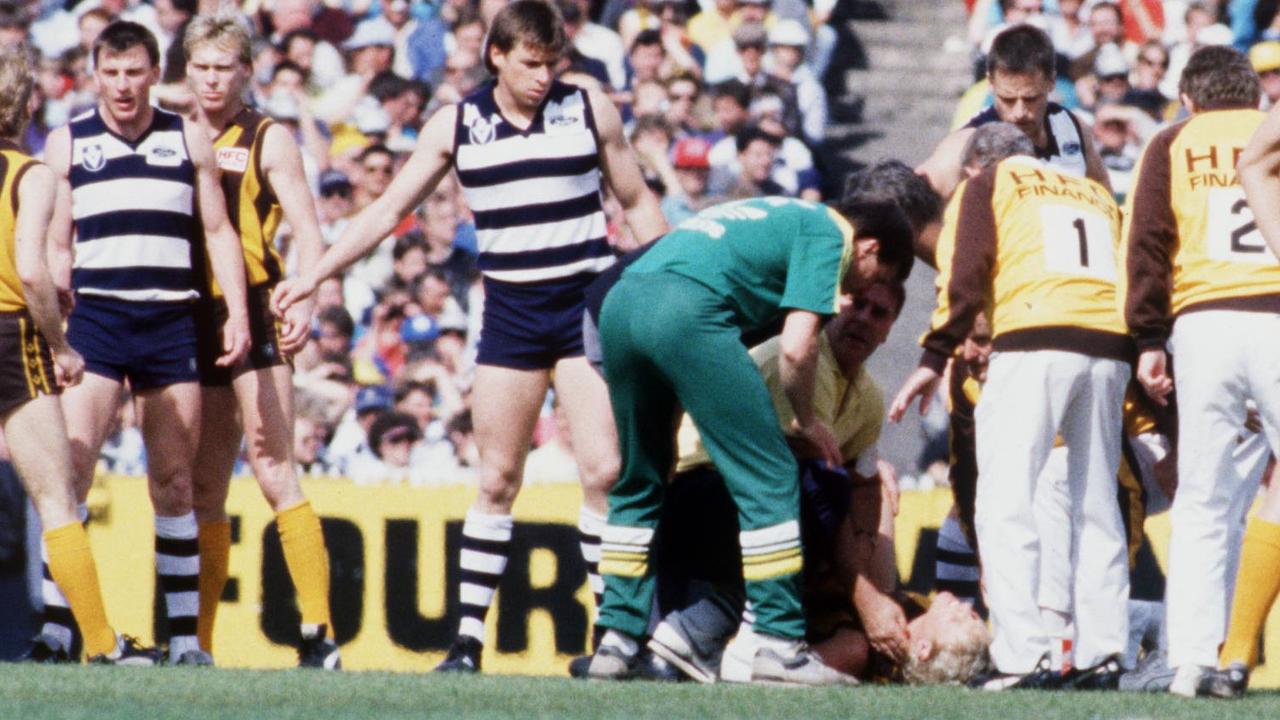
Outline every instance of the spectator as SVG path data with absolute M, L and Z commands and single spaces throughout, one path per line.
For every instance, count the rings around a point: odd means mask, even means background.
M 29 13 L 19 4 L 10 0 L 0 1 L 0 49 L 10 50 L 18 47 L 28 42 L 31 21 Z
M 294 458 L 298 468 L 299 475 L 312 477 L 333 475 L 333 471 L 325 461 L 325 452 L 330 430 L 323 418 L 316 414 L 305 413 L 300 410 L 295 419 L 294 440 Z
M 640 34 L 646 31 L 657 31 L 660 26 L 660 20 L 656 7 L 658 0 L 634 0 L 634 6 L 622 14 L 617 25 L 619 34 L 625 46 L 633 47 Z
M 667 183 L 668 191 L 660 206 L 669 224 L 673 227 L 705 208 L 723 199 L 719 196 L 713 196 L 707 193 L 710 170 L 709 153 L 711 147 L 707 140 L 699 137 L 686 137 L 677 141 L 674 145 L 671 178 Z
M 786 195 L 785 190 L 770 178 L 782 138 L 763 131 L 752 124 L 740 131 L 735 138 L 740 173 L 725 194 L 731 199 L 743 199 L 769 195 Z
M 340 474 L 349 475 L 353 467 L 365 462 L 372 453 L 368 440 L 371 427 L 374 421 L 381 413 L 389 410 L 392 404 L 392 394 L 382 385 L 369 385 L 359 389 L 353 406 L 344 416 L 336 428 L 328 449 L 328 457 L 333 466 Z
M 1090 50 L 1093 45 L 1093 40 L 1088 28 L 1081 20 L 1082 0 L 1058 0 L 1059 15 L 1048 17 L 1048 30 L 1056 50 L 1070 60 L 1074 60 Z
M 350 471 L 350 477 L 357 485 L 387 483 L 403 483 L 409 480 L 411 469 L 410 459 L 415 445 L 421 440 L 421 433 L 413 418 L 403 413 L 385 410 L 379 412 L 369 427 L 367 444 L 372 453 L 362 455 Z
M 656 29 L 639 32 L 631 45 L 628 53 L 626 90 L 633 90 L 637 84 L 646 81 L 662 81 L 661 70 L 667 56 L 660 33 Z
M 689 38 L 686 25 L 689 19 L 686 0 L 658 0 L 657 8 L 660 20 L 659 30 L 667 58 L 662 74 L 665 79 L 677 74 L 684 74 L 700 77 L 705 59 L 705 52 Z
M 419 231 L 412 231 L 395 240 L 392 251 L 392 275 L 388 284 L 389 289 L 411 290 L 427 268 L 427 247 L 425 239 Z
M 1269 40 L 1254 45 L 1249 51 L 1249 59 L 1254 69 L 1259 75 L 1263 97 L 1264 109 L 1268 109 L 1280 101 L 1280 41 Z
M 569 48 L 561 58 L 560 73 L 573 72 L 583 73 L 591 77 L 603 87 L 610 87 L 610 80 L 608 70 L 604 62 L 581 52 L 574 42 L 577 34 L 587 22 L 588 17 L 577 0 L 559 0 L 557 4 L 564 23 L 566 35 L 569 41 Z
M 1092 45 L 1089 50 L 1073 59 L 1069 67 L 1068 75 L 1073 82 L 1089 74 L 1097 61 L 1098 54 L 1109 45 L 1123 51 L 1130 51 L 1134 49 L 1127 45 L 1124 36 L 1123 16 L 1119 5 L 1113 2 L 1104 1 L 1095 3 L 1089 12 L 1088 23 Z
M 321 86 L 326 89 L 316 104 L 316 115 L 327 123 L 334 124 L 348 121 L 365 98 L 371 82 L 380 73 L 390 70 L 394 56 L 395 30 L 384 18 L 361 21 L 352 36 L 344 43 L 347 59 L 348 72 L 344 76 Z
M 1122 51 L 1114 43 L 1102 47 L 1096 55 L 1094 65 L 1091 72 L 1076 81 L 1077 95 L 1082 109 L 1092 112 L 1102 103 L 1119 103 L 1124 101 L 1130 89 L 1129 80 L 1130 69 Z
M 738 5 L 738 0 L 714 0 L 713 4 L 692 17 L 688 24 L 688 32 L 691 39 L 705 51 L 709 51 L 731 36 L 733 25 L 733 17 Z
M 354 212 L 353 195 L 353 187 L 348 177 L 339 170 L 328 170 L 320 175 L 318 186 L 319 198 L 317 204 L 317 212 L 323 238 L 328 245 L 336 241 Z
M 741 62 L 738 55 L 738 45 L 733 35 L 739 29 L 745 26 L 771 27 L 777 20 L 770 14 L 771 0 L 738 0 L 734 28 L 723 39 L 711 46 L 703 46 L 707 55 L 703 78 L 707 83 L 718 83 L 742 75 Z M 759 43 L 763 52 L 763 35 Z
M 651 113 L 638 116 L 633 126 L 631 137 L 631 145 L 636 154 L 645 182 L 656 195 L 660 197 L 667 191 L 666 183 L 667 179 L 663 173 L 672 139 L 672 133 L 663 116 L 655 113 Z
M 1164 96 L 1159 87 L 1168 70 L 1169 54 L 1157 39 L 1145 43 L 1140 47 L 1133 73 L 1130 91 L 1126 97 L 1125 102 L 1140 108 L 1147 112 L 1154 119 L 1163 120 L 1171 99 Z
M 676 137 L 681 137 L 701 134 L 698 119 L 699 106 L 702 95 L 702 84 L 696 77 L 684 75 L 676 75 L 667 80 L 666 86 L 667 94 L 667 102 L 666 119 Z
M 1138 108 L 1121 104 L 1103 101 L 1096 112 L 1094 124 L 1094 139 L 1099 154 L 1108 171 L 1114 193 L 1121 202 L 1128 194 L 1132 183 L 1132 173 L 1148 136 L 1154 129 L 1154 123 Z
M 613 30 L 591 21 L 591 0 L 573 0 L 578 4 L 583 23 L 576 28 L 572 38 L 573 46 L 585 56 L 598 60 L 605 64 L 609 78 L 608 85 L 615 89 L 625 88 L 626 80 L 625 61 L 626 47 L 623 43 L 620 35 Z
M 767 36 L 763 25 L 752 24 L 739 26 L 734 32 L 734 40 L 738 48 L 739 72 L 737 79 L 752 89 L 752 102 L 760 92 L 774 95 L 781 99 L 784 105 L 784 122 L 788 135 L 798 135 L 801 131 L 801 125 L 795 85 L 788 81 L 780 78 L 765 69 L 764 64 Z
M 824 137 L 827 120 L 827 97 L 824 89 L 810 67 L 804 61 L 806 49 L 809 44 L 809 36 L 801 23 L 795 20 L 787 19 L 778 22 L 768 33 L 769 51 L 765 64 L 768 73 L 782 81 L 789 83 L 794 87 L 800 120 L 800 127 L 806 141 L 814 146 L 820 145 Z
M 402 78 L 416 78 L 411 59 L 410 41 L 419 26 L 419 20 L 411 15 L 409 0 L 388 0 L 382 7 L 382 16 L 394 30 L 393 61 L 392 70 Z M 443 40 L 443 32 L 440 39 Z
M 1208 2 L 1193 2 L 1188 5 L 1184 16 L 1185 20 L 1186 36 L 1170 47 L 1168 71 L 1161 85 L 1161 91 L 1168 98 L 1179 98 L 1178 86 L 1182 71 L 1191 55 L 1198 48 L 1210 45 L 1223 45 L 1230 44 L 1233 38 L 1230 29 L 1217 22 L 1217 12 Z
M 748 122 L 751 99 L 751 89 L 738 80 L 729 80 L 712 88 L 713 97 L 714 129 L 708 134 L 708 138 L 714 145 L 727 137 L 732 137 Z M 728 150 L 724 157 L 718 158 L 714 148 L 710 157 L 713 168 L 727 164 L 732 160 L 733 150 Z M 732 147 L 732 141 L 725 147 Z
M 812 153 L 804 142 L 789 133 L 783 122 L 784 107 L 782 101 L 774 95 L 761 94 L 753 101 L 750 113 L 751 121 L 766 133 L 782 140 L 776 156 L 771 178 L 784 189 L 785 194 L 816 202 L 821 200 L 821 179 L 814 165 Z
M 452 296 L 465 310 L 468 306 L 468 290 L 478 274 L 475 255 L 458 247 L 455 241 L 458 230 L 457 203 L 450 185 L 442 183 L 418 209 L 419 220 L 426 245 L 426 265 L 428 269 L 439 271 L 446 279 Z
M 334 44 L 341 41 L 351 34 L 349 24 L 344 33 L 321 36 L 321 24 L 327 29 L 332 27 L 332 23 L 317 23 L 323 14 L 326 20 L 334 15 L 326 8 L 322 8 L 316 0 L 275 0 L 269 11 L 269 25 L 272 29 L 271 40 L 283 48 L 287 57 L 307 69 L 317 87 L 329 87 L 345 74 L 343 59 Z M 305 61 L 300 56 L 303 49 L 286 46 L 292 44 L 285 41 L 293 37 L 306 37 L 310 43 Z M 304 31 L 306 35 L 292 36 L 297 31 Z

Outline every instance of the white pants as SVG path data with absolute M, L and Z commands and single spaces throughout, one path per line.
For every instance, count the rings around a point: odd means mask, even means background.
M 975 412 L 978 477 L 975 528 L 983 555 L 984 576 L 993 629 L 992 658 L 1000 672 L 1029 673 L 1050 644 L 1040 618 L 1040 535 L 1032 508 L 1038 481 L 1058 434 L 1066 443 L 1071 509 L 1071 584 L 1076 633 L 1074 648 L 1076 664 L 1084 668 L 1126 648 L 1127 615 L 1116 610 L 1125 606 L 1129 590 L 1125 535 L 1115 493 L 1120 447 L 1123 394 L 1131 371 L 1127 363 L 1063 351 L 1002 352 L 992 356 L 987 382 Z
M 1217 666 L 1218 647 L 1225 637 L 1229 611 L 1229 587 L 1234 575 L 1231 553 L 1237 549 L 1245 512 L 1257 489 L 1256 466 L 1265 463 L 1265 454 L 1238 442 L 1246 414 L 1246 400 L 1254 400 L 1261 415 L 1269 448 L 1274 451 L 1280 443 L 1276 431 L 1280 422 L 1280 314 L 1204 310 L 1178 317 L 1170 340 L 1179 410 L 1178 487 L 1171 509 L 1171 532 L 1166 603 L 1170 666 L 1194 665 Z

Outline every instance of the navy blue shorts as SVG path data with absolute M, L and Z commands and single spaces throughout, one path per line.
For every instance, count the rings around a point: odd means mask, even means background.
M 572 277 L 532 283 L 513 283 L 498 281 L 487 277 L 483 279 L 485 294 L 482 324 L 477 351 L 477 364 L 528 370 L 552 368 L 559 359 L 583 356 L 583 315 L 586 305 L 585 290 L 595 278 L 596 274 L 579 274 Z
M 84 357 L 87 371 L 120 382 L 127 380 L 134 392 L 198 380 L 196 328 L 193 303 L 167 303 L 133 302 L 77 294 L 75 307 L 68 320 L 67 335 L 70 344 Z

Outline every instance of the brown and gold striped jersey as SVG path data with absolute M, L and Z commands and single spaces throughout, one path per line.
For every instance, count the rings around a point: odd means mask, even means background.
M 1265 114 L 1250 108 L 1205 111 L 1160 132 L 1150 141 L 1136 168 L 1134 189 L 1128 201 L 1121 254 L 1122 274 L 1120 282 L 1126 320 L 1140 348 L 1162 347 L 1169 336 L 1174 316 L 1187 311 L 1225 308 L 1280 311 L 1280 265 L 1261 237 L 1236 176 L 1235 163 Z
M 37 162 L 11 141 L 0 140 L 0 312 L 20 311 L 27 307 L 24 291 L 17 271 L 16 260 L 16 226 L 19 203 L 18 198 L 18 185 L 24 173 Z
M 272 123 L 271 119 L 246 107 L 234 118 L 213 143 L 230 221 L 241 239 L 248 287 L 277 282 L 283 276 L 283 263 L 275 243 L 275 236 L 282 217 L 282 210 L 262 168 L 262 147 L 267 129 Z M 221 297 L 221 291 L 210 271 L 207 276 L 213 297 Z

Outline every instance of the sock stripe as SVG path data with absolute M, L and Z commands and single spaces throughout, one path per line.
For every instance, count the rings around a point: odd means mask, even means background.
M 176 557 L 198 557 L 199 552 L 198 541 L 194 538 L 189 539 L 183 538 L 171 538 L 156 536 L 155 553 Z
M 460 554 L 460 565 L 462 569 L 489 575 L 500 576 L 503 572 L 507 563 L 507 554 L 484 553 L 469 549 L 464 546 Z
M 73 614 L 69 607 L 65 606 L 51 605 L 46 605 L 44 616 L 45 623 L 51 623 L 66 628 L 69 633 L 74 619 Z
M 506 557 L 507 549 L 509 545 L 510 539 L 501 541 L 482 539 L 471 537 L 465 534 L 466 530 L 464 528 L 464 537 L 463 548 L 473 552 Z
M 200 649 L 197 637 L 199 604 L 199 560 L 198 527 L 193 513 L 184 516 L 155 518 L 155 557 L 157 576 L 157 591 L 163 593 L 169 633 L 169 651 L 171 660 L 190 650 Z
M 197 619 L 195 615 L 189 616 L 178 616 L 169 618 L 169 625 L 171 640 L 171 649 L 174 641 L 180 637 L 190 637 L 193 639 L 197 632 Z
M 458 589 L 461 615 L 458 633 L 484 641 L 484 621 L 508 561 L 512 523 L 510 516 L 481 515 L 472 511 L 468 515 L 463 527 L 459 560 L 460 569 Z

